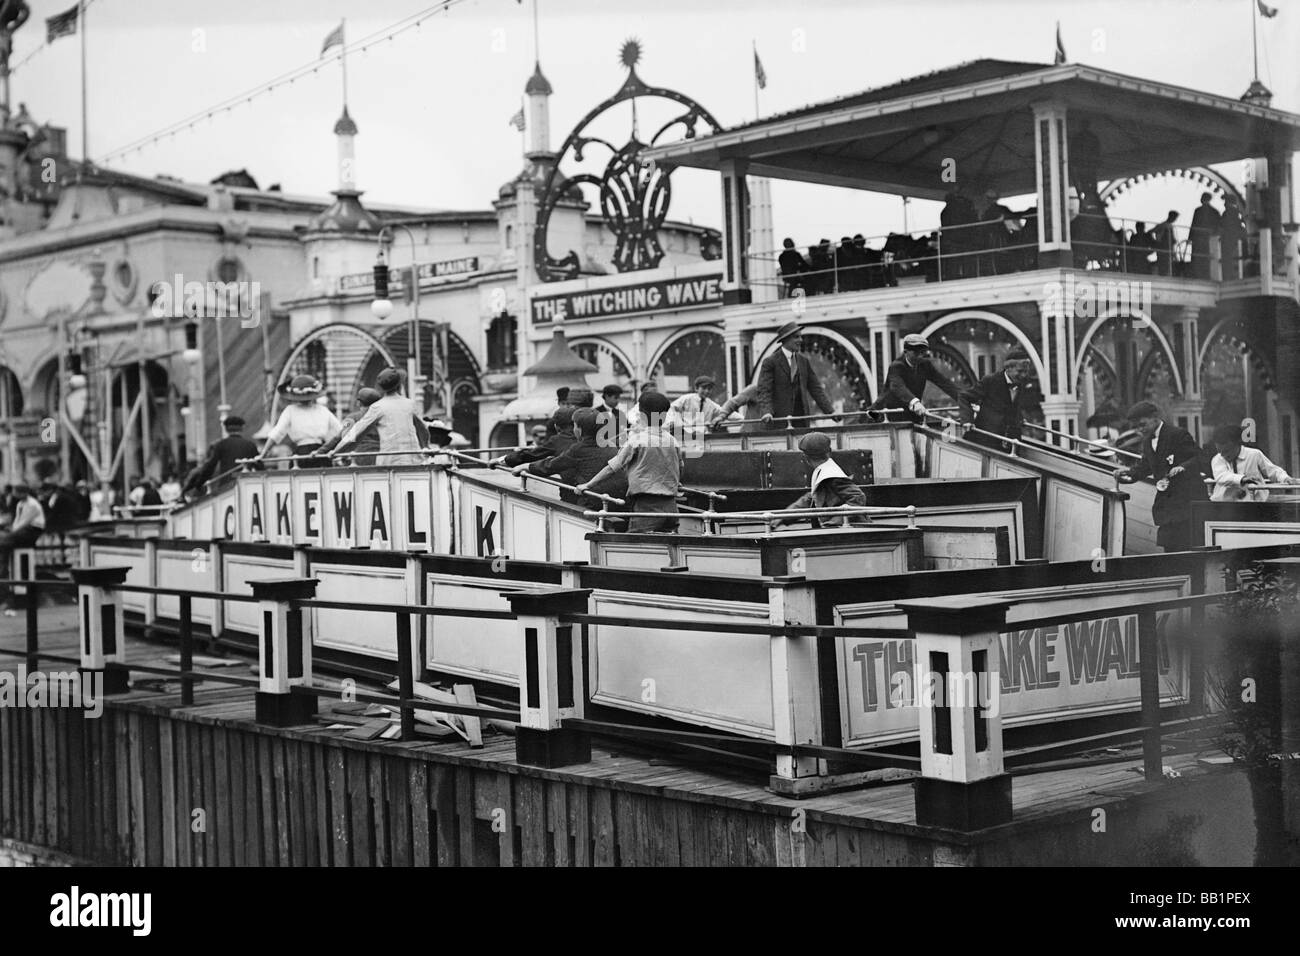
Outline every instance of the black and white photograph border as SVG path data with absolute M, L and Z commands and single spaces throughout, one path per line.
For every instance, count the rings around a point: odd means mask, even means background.
M 847 3 L 528 0 L 0 1 L 0 867 L 974 867 L 1265 868 L 1300 862 L 1300 394 L 1299 5 L 1295 0 Z M 1117 885 L 1102 923 L 1182 928 L 1249 926 L 1245 889 L 1144 879 Z M 158 906 L 71 879 L 51 901 L 50 926 L 146 928 Z

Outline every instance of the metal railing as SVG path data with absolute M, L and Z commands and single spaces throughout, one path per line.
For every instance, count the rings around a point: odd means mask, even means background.
M 916 506 L 900 507 L 844 506 L 817 508 L 784 509 L 773 511 L 719 512 L 711 509 L 691 512 L 687 517 L 704 521 L 704 535 L 716 535 L 718 525 L 764 523 L 771 532 L 779 525 L 792 521 L 864 517 L 869 524 L 872 517 L 908 517 L 910 528 L 916 528 Z M 671 517 L 673 513 L 655 512 L 621 512 L 618 517 L 629 518 L 658 518 Z M 599 518 L 604 512 L 585 511 L 583 516 Z
M 1077 435 L 1049 428 L 1045 426 L 1030 422 L 1023 422 L 1024 427 L 1031 428 L 1037 431 L 1062 438 L 1074 444 L 1081 444 L 1097 448 L 1109 453 L 1135 460 L 1141 460 L 1142 455 L 1123 449 L 1119 448 L 1106 442 L 1083 438 Z M 1105 457 L 1099 454 L 1095 457 Z

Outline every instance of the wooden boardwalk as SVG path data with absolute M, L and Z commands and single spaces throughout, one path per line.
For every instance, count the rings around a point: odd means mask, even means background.
M 1170 801 L 1203 804 L 1230 773 L 1207 773 L 1187 754 L 1166 761 L 1183 776 L 1172 784 L 1145 784 L 1139 760 L 1016 777 L 1013 790 L 1014 822 L 970 836 L 916 826 L 912 785 L 907 780 L 798 801 L 774 795 L 757 775 L 711 769 L 666 756 L 634 755 L 606 742 L 593 748 L 592 762 L 555 771 L 520 766 L 511 736 L 492 732 L 478 750 L 457 737 L 409 742 L 344 739 L 345 730 L 330 729 L 329 698 L 322 697 L 318 722 L 285 730 L 253 723 L 253 690 L 202 683 L 196 688 L 194 706 L 181 707 L 179 686 L 110 698 L 100 719 L 88 719 L 74 708 L 0 708 L 0 835 L 52 848 L 94 861 L 138 865 L 660 865 L 891 865 L 1100 863 L 1133 858 L 1139 832 L 1158 832 L 1173 811 Z M 41 650 L 54 654 L 76 654 L 72 607 L 42 608 Z M 128 664 L 165 666 L 172 647 L 127 637 Z M 22 616 L 0 619 L 0 649 L 23 649 Z M 1 657 L 0 671 L 15 672 L 20 658 Z M 1096 831 L 1097 809 L 1106 813 L 1106 830 Z M 42 664 L 42 670 L 68 670 L 68 665 Z M 248 677 L 247 665 L 228 669 Z

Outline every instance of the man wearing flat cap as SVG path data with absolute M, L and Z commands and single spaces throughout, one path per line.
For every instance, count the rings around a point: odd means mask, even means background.
M 805 417 L 815 414 L 817 409 L 829 416 L 834 414 L 834 408 L 821 382 L 814 372 L 808 359 L 802 352 L 802 341 L 800 328 L 797 322 L 788 322 L 777 331 L 778 348 L 762 362 L 757 381 L 756 399 L 760 416 L 768 428 L 785 427 L 778 419 Z
M 903 354 L 888 366 L 884 390 L 872 405 L 871 409 L 896 408 L 906 409 L 907 414 L 902 419 L 922 423 L 927 412 L 923 399 L 927 383 L 933 383 L 960 405 L 961 399 L 958 387 L 935 367 L 930 359 L 930 349 L 928 341 L 922 335 L 910 334 L 903 338 Z

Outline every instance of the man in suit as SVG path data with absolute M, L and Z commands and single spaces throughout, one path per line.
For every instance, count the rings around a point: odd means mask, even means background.
M 1206 192 L 1201 194 L 1200 204 L 1193 214 L 1190 233 L 1192 274 L 1194 278 L 1207 279 L 1211 278 L 1211 238 L 1220 234 L 1222 215 L 1211 205 L 1212 193 Z
M 788 322 L 777 333 L 778 348 L 762 362 L 758 376 L 756 398 L 760 416 L 767 428 L 784 427 L 776 419 L 814 415 L 814 405 L 827 415 L 834 415 L 834 408 L 822 384 L 813 371 L 807 357 L 802 354 L 802 340 L 798 322 Z
M 1016 348 L 1010 351 L 1004 360 L 1003 369 L 981 378 L 974 387 L 963 390 L 960 394 L 962 408 L 978 430 L 966 434 L 967 440 L 999 450 L 1009 450 L 1010 444 L 998 440 L 994 435 L 1017 440 L 1021 438 L 1024 420 L 1038 418 L 1041 413 L 1041 397 L 1034 385 L 1034 371 L 1032 361 L 1024 349 Z
M 628 419 L 620 404 L 623 392 L 622 386 L 612 383 L 604 386 L 601 393 L 602 403 L 594 408 L 599 418 L 598 439 L 601 443 L 610 447 L 619 447 L 625 442 L 628 425 Z
M 888 366 L 884 389 L 870 409 L 901 408 L 908 410 L 905 419 L 917 423 L 923 423 L 927 410 L 922 400 L 928 383 L 933 383 L 960 405 L 961 399 L 959 387 L 939 371 L 930 360 L 931 352 L 927 339 L 918 334 L 909 334 L 903 338 L 903 354 Z
M 186 493 L 200 493 L 205 483 L 215 477 L 224 475 L 236 468 L 239 460 L 257 458 L 259 451 L 257 444 L 242 435 L 245 422 L 241 416 L 230 415 L 223 422 L 226 436 L 212 444 L 202 465 L 191 474 L 183 490 Z M 252 467 L 260 468 L 260 463 Z
M 1189 432 L 1163 421 L 1162 411 L 1153 403 L 1144 400 L 1130 408 L 1126 417 L 1138 430 L 1142 438 L 1140 463 L 1116 474 L 1121 482 L 1132 482 L 1146 478 L 1155 478 L 1157 492 L 1152 508 L 1152 518 L 1158 529 L 1157 542 L 1166 552 L 1183 551 L 1191 547 L 1190 522 L 1190 503 L 1207 497 L 1202 479 L 1200 450 Z
M 791 297 L 796 289 L 805 291 L 805 284 L 806 274 L 809 270 L 808 263 L 795 247 L 793 239 L 787 237 L 783 242 L 783 249 L 778 258 L 780 273 L 787 290 L 787 297 Z

